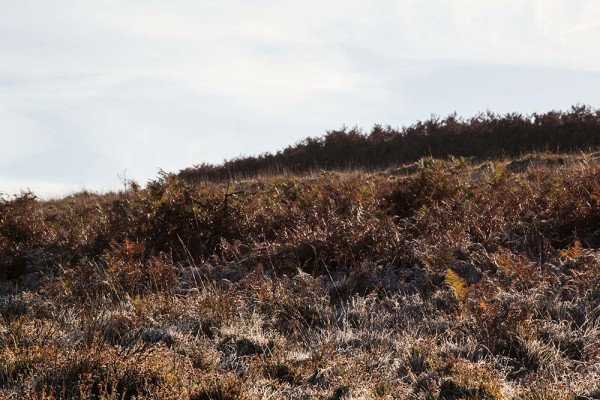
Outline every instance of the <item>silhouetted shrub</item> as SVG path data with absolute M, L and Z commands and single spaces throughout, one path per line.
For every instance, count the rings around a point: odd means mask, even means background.
M 221 165 L 202 164 L 180 171 L 179 176 L 188 182 L 215 181 L 253 177 L 259 175 L 274 175 L 286 172 L 295 173 L 305 173 L 318 170 L 376 169 L 414 161 L 424 157 L 446 158 L 450 155 L 482 159 L 518 156 L 532 151 L 567 152 L 597 148 L 600 144 L 600 113 L 588 106 L 577 105 L 565 112 L 552 111 L 544 114 L 523 115 L 516 113 L 501 115 L 490 112 L 482 113 L 468 119 L 458 118 L 455 114 L 442 119 L 436 117 L 399 129 L 375 125 L 369 134 L 356 128 L 328 131 L 323 137 L 307 138 L 274 154 L 267 153 L 257 156 L 240 157 L 226 161 Z

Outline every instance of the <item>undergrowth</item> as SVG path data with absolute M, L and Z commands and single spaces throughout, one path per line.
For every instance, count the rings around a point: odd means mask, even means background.
M 134 399 L 148 398 L 231 399 L 281 398 L 538 399 L 598 399 L 600 364 L 600 159 L 596 153 L 565 156 L 538 154 L 521 159 L 477 164 L 465 159 L 423 160 L 406 167 L 379 172 L 321 172 L 302 177 L 287 175 L 222 184 L 202 182 L 193 185 L 165 172 L 144 188 L 134 183 L 126 192 L 103 195 L 81 193 L 57 200 L 42 201 L 29 192 L 0 200 L 0 397 L 40 399 Z

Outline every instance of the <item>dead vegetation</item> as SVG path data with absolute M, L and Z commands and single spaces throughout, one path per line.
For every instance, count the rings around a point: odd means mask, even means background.
M 466 159 L 423 160 L 402 171 L 382 173 L 319 173 L 304 177 L 278 176 L 227 186 L 214 183 L 189 184 L 166 173 L 143 189 L 134 183 L 127 192 L 107 195 L 84 193 L 44 202 L 27 193 L 0 201 L 0 397 L 40 399 L 138 399 L 142 398 L 205 399 L 306 398 L 339 399 L 600 399 L 600 161 L 592 154 L 564 156 L 537 154 L 522 159 L 474 164 Z

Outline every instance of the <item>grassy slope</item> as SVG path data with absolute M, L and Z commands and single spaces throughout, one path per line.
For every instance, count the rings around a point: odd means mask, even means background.
M 463 159 L 448 161 L 423 160 L 407 167 L 378 173 L 323 173 L 303 177 L 281 176 L 236 183 L 230 187 L 209 183 L 193 186 L 166 174 L 144 189 L 134 187 L 126 193 L 99 196 L 86 193 L 43 203 L 26 194 L 0 203 L 0 397 L 61 398 L 191 398 L 195 399 L 272 398 L 398 398 L 561 399 L 600 395 L 600 160 L 597 154 L 559 157 L 540 154 L 520 160 L 472 165 Z

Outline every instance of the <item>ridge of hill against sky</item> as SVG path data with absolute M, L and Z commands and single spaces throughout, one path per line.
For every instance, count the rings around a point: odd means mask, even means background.
M 439 1 L 292 1 L 288 2 L 198 1 L 151 2 L 132 0 L 94 2 L 28 0 L 4 3 L 0 10 L 0 192 L 13 193 L 28 187 L 41 196 L 59 196 L 79 189 L 108 190 L 121 188 L 120 174 L 143 182 L 156 176 L 158 168 L 173 172 L 200 162 L 221 162 L 224 158 L 274 151 L 308 136 L 317 136 L 343 125 L 370 128 L 375 123 L 404 126 L 435 114 L 443 116 L 453 112 L 466 118 L 481 111 L 533 113 L 566 108 L 578 103 L 600 106 L 600 2 L 573 0 Z

